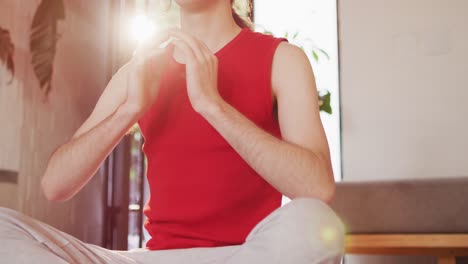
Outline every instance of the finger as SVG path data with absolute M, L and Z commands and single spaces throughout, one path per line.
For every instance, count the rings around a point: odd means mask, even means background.
M 186 63 L 191 63 L 191 64 L 198 61 L 193 52 L 193 49 L 184 41 L 177 39 L 176 39 L 172 41 L 172 44 L 178 48 L 182 53 L 186 60 Z
M 200 45 L 203 51 L 205 58 L 206 62 L 209 64 L 211 73 L 212 74 L 216 75 L 217 74 L 218 66 L 218 59 L 216 56 L 208 47 L 203 41 L 200 41 Z
M 200 41 L 200 46 L 202 50 L 205 60 L 212 66 L 214 66 L 214 61 L 217 59 L 213 53 L 203 41 Z
M 199 61 L 203 61 L 205 58 L 204 52 L 201 47 L 200 42 L 199 40 L 193 37 L 179 29 L 175 28 L 171 28 L 173 29 L 169 29 L 169 35 L 177 38 L 187 43 L 188 46 L 192 49 L 195 56 Z
M 206 61 L 213 69 L 213 67 L 217 67 L 217 58 L 204 42 L 195 37 L 191 36 L 188 34 L 177 28 L 171 28 L 168 30 L 170 35 L 186 41 L 190 44 L 195 45 L 199 48 L 200 54 L 196 57 L 201 61 Z
M 214 61 L 216 60 L 215 56 L 209 49 L 203 41 L 198 40 L 198 39 L 187 34 L 182 31 L 177 29 L 172 29 L 174 30 L 169 30 L 169 35 L 176 37 L 180 41 L 185 42 L 193 51 L 195 58 L 201 63 L 207 63 L 210 67 L 211 70 L 217 67 L 217 63 Z M 174 31 L 174 34 L 170 33 Z

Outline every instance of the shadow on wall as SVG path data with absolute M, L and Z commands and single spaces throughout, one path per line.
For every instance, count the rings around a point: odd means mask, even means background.
M 12 120 L 7 120 L 8 117 L 20 117 L 16 114 L 19 107 L 15 104 L 16 100 L 19 96 L 19 92 L 16 85 L 15 74 L 14 53 L 15 49 L 12 38 L 8 29 L 0 25 L 0 123 L 9 125 L 3 126 L 0 132 L 0 197 L 0 206 L 15 208 L 17 207 L 18 173 L 19 162 L 18 157 L 18 147 L 20 142 L 19 137 L 16 133 L 20 127 L 20 123 L 18 119 Z
M 1 87 L 4 87 L 3 80 L 9 80 L 4 84 L 11 84 L 13 80 L 15 70 L 13 58 L 14 52 L 14 45 L 11 39 L 10 32 L 6 29 L 5 29 L 0 26 L 0 63 L 8 71 L 4 71 L 3 68 L 0 71 L 0 79 L 2 83 Z
M 1 0 L 0 5 L 0 60 L 3 67 L 0 90 L 0 123 L 9 125 L 0 129 L 0 167 L 3 171 L 0 186 L 0 206 L 5 206 L 15 209 L 68 233 L 86 242 L 103 245 L 103 213 L 104 199 L 102 191 L 102 180 L 100 171 L 74 199 L 65 203 L 51 203 L 45 199 L 40 188 L 40 182 L 50 156 L 57 147 L 67 141 L 90 114 L 107 82 L 109 71 L 110 6 L 111 0 L 94 1 L 80 0 L 68 1 L 48 0 L 23 1 L 11 0 Z M 12 85 L 3 85 L 3 76 L 7 76 Z M 10 171 L 17 172 L 16 177 L 11 175 Z M 86 218 L 76 217 L 85 214 Z
M 57 29 L 58 20 L 65 19 L 65 10 L 63 0 L 42 0 L 36 11 L 31 25 L 30 42 L 31 62 L 33 66 L 34 72 L 39 81 L 40 87 L 44 94 L 43 101 L 45 101 L 52 87 L 53 62 L 56 54 L 57 42 L 59 37 Z

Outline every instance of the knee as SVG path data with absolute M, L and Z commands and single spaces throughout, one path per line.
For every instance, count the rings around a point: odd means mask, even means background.
M 18 222 L 19 216 L 21 213 L 12 209 L 3 207 L 0 207 L 0 232 L 2 235 L 1 237 L 3 237 L 4 233 L 8 231 L 11 231 L 11 229 L 16 227 L 16 222 Z
M 3 222 L 7 217 L 8 216 L 15 212 L 14 210 L 9 208 L 3 207 L 0 206 L 0 222 Z
M 9 208 L 3 207 L 0 206 L 0 220 L 1 222 L 5 221 L 5 220 L 15 216 L 19 214 L 21 214 L 17 211 Z
M 18 211 L 8 208 L 0 207 L 0 243 L 12 244 L 11 241 L 28 241 L 34 236 L 28 231 L 33 229 L 32 223 L 33 219 Z M 37 233 L 41 233 L 36 228 Z
M 284 235 L 289 236 L 288 241 L 296 241 L 296 243 L 289 244 L 294 247 L 298 246 L 302 247 L 314 254 L 318 252 L 322 255 L 324 254 L 333 257 L 344 254 L 344 243 L 345 229 L 343 223 L 331 208 L 325 203 L 317 199 L 307 198 L 298 198 L 293 200 L 282 208 L 281 217 L 281 225 L 285 228 Z

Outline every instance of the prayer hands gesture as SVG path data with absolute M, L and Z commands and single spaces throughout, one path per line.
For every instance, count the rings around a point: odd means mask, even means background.
M 169 29 L 168 31 L 170 36 L 174 38 L 172 42 L 175 47 L 179 50 L 182 56 L 183 63 L 186 63 L 186 76 L 188 95 L 193 108 L 197 113 L 202 113 L 217 105 L 223 101 L 223 100 L 218 91 L 218 85 L 217 81 L 218 73 L 218 59 L 209 49 L 205 43 L 179 29 Z

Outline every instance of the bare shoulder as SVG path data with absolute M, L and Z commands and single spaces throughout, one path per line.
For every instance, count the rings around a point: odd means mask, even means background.
M 297 46 L 286 42 L 281 42 L 274 53 L 272 68 L 272 88 L 275 94 L 281 93 L 280 89 L 288 87 L 290 89 L 295 86 L 288 85 L 294 80 L 313 81 L 314 77 L 311 64 L 307 56 L 303 50 Z
M 285 63 L 288 62 L 288 65 L 283 65 L 284 67 L 297 66 L 304 66 L 304 64 L 309 64 L 309 61 L 307 56 L 303 50 L 299 47 L 293 44 L 283 41 L 278 46 L 275 52 L 274 57 L 273 63 L 277 62 L 281 62 Z M 280 66 L 282 65 L 278 65 L 276 66 Z

